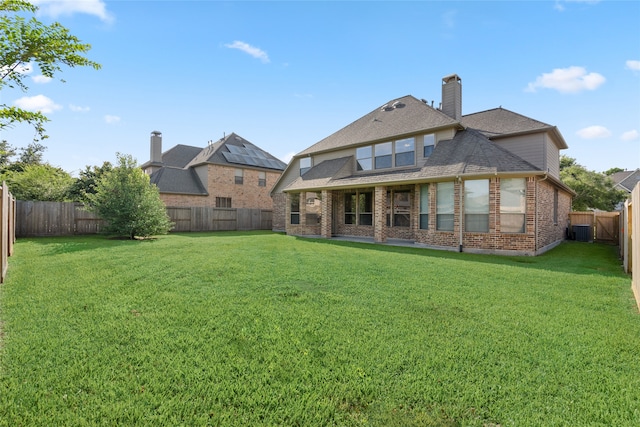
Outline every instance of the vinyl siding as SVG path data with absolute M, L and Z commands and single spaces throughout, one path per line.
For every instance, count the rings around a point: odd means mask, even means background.
M 532 164 L 541 170 L 546 170 L 549 156 L 547 146 L 547 139 L 544 134 L 538 133 L 539 134 L 534 134 L 494 140 L 494 142 L 526 161 Z M 557 156 L 558 151 L 556 147 L 555 151 Z

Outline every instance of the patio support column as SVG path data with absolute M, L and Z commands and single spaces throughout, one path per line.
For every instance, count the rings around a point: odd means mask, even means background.
M 322 190 L 321 195 L 321 236 L 325 238 L 331 238 L 332 234 L 332 210 L 333 202 L 332 198 L 333 194 L 331 191 L 326 190 Z
M 288 235 L 291 229 L 291 193 L 284 193 L 286 197 L 285 206 L 285 230 Z
M 387 194 L 386 187 L 382 186 L 375 186 L 374 203 L 375 203 L 374 210 L 374 241 L 378 243 L 384 243 L 387 239 L 387 231 L 386 220 L 387 208 L 386 204 L 387 200 Z
M 300 193 L 299 194 L 299 199 L 300 221 L 300 226 L 304 228 L 307 224 L 306 217 L 306 199 L 307 195 L 304 191 Z M 306 232 L 302 233 L 306 235 Z

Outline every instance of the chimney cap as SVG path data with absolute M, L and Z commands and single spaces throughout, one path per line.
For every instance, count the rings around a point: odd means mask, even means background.
M 151 132 L 151 135 L 157 136 L 161 136 L 163 134 L 159 131 L 155 130 Z
M 442 78 L 443 83 L 448 83 L 453 81 L 460 82 L 461 80 L 461 79 L 458 75 L 454 73 L 446 76 Z

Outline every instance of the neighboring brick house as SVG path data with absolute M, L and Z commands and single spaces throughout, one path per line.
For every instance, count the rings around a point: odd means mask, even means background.
M 269 192 L 285 168 L 286 164 L 248 141 L 233 133 L 216 142 L 212 142 L 205 148 L 183 145 L 177 145 L 162 153 L 162 133 L 155 131 L 151 133 L 150 147 L 151 151 L 151 160 L 140 167 L 150 176 L 150 181 L 158 186 L 161 198 L 167 207 L 202 207 L 247 208 L 271 210 L 274 204 Z
M 273 228 L 294 235 L 320 236 L 326 238 L 334 236 L 358 236 L 372 238 L 376 242 L 385 242 L 389 239 L 405 239 L 427 247 L 475 252 L 537 255 L 553 247 L 565 239 L 568 217 L 574 192 L 559 180 L 559 151 L 568 147 L 557 128 L 502 108 L 466 115 L 461 114 L 462 91 L 461 80 L 456 74 L 443 78 L 441 109 L 432 108 L 426 101 L 407 96 L 392 100 L 296 155 L 273 188 L 274 210 Z

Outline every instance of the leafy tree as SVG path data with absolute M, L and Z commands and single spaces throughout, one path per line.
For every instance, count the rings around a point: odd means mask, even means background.
M 158 188 L 150 183 L 149 176 L 136 166 L 136 161 L 132 156 L 117 153 L 118 165 L 110 171 L 104 174 L 98 181 L 95 194 L 87 194 L 89 201 L 89 209 L 95 212 L 108 223 L 105 229 L 106 233 L 122 236 L 126 236 L 132 239 L 139 237 L 143 238 L 161 234 L 166 234 L 173 226 L 166 212 L 165 206 L 160 198 Z
M 606 176 L 610 176 L 616 173 L 620 172 L 624 172 L 624 169 L 617 167 L 613 167 L 615 168 L 611 168 L 604 172 L 604 173 Z
M 5 139 L 0 142 L 0 169 L 2 169 L 9 165 L 12 157 L 16 155 L 16 149 L 9 144 Z
M 101 166 L 86 166 L 84 170 L 79 173 L 79 177 L 76 178 L 69 191 L 69 196 L 71 200 L 88 204 L 89 200 L 88 195 L 96 193 L 96 186 L 101 177 L 112 170 L 114 165 L 107 161 Z
M 3 174 L 2 179 L 7 182 L 12 194 L 19 200 L 50 201 L 65 201 L 70 187 L 73 182 L 73 178 L 68 173 L 61 169 L 47 164 L 31 164 L 26 166 L 20 171 L 10 170 Z
M 91 46 L 82 42 L 76 37 L 70 34 L 68 29 L 56 22 L 50 25 L 45 25 L 34 18 L 26 19 L 21 13 L 34 14 L 38 8 L 25 0 L 0 0 L 0 89 L 6 86 L 12 88 L 16 87 L 25 92 L 29 89 L 25 82 L 25 71 L 34 62 L 45 77 L 54 78 L 63 65 L 70 67 L 89 66 L 98 70 L 101 65 L 86 58 L 84 54 L 90 50 Z M 44 124 L 48 119 L 41 112 L 30 112 L 17 107 L 0 104 L 0 130 L 12 127 L 15 123 L 24 122 L 31 124 L 35 129 L 38 138 L 46 138 Z
M 604 174 L 588 170 L 583 166 L 577 163 L 575 159 L 567 156 L 561 156 L 560 163 L 560 176 L 562 181 L 578 194 L 573 198 L 572 207 L 574 211 L 583 211 L 594 209 L 609 211 L 615 210 L 618 204 L 626 199 L 627 193 L 623 191 L 615 189 L 613 181 L 609 177 Z

